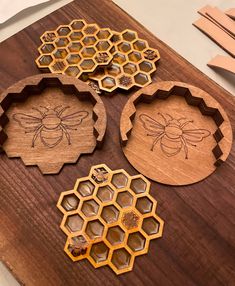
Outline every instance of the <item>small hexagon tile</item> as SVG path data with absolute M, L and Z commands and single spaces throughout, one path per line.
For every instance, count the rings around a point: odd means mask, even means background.
M 107 265 L 117 274 L 121 274 L 132 270 L 135 257 L 144 254 L 148 252 L 150 240 L 158 238 L 162 236 L 164 222 L 156 213 L 157 202 L 149 193 L 150 187 L 150 183 L 146 178 L 141 175 L 131 176 L 122 169 L 113 171 L 103 164 L 92 167 L 88 176 L 77 180 L 73 190 L 68 191 L 61 193 L 57 206 L 64 216 L 60 227 L 67 236 L 67 239 L 64 250 L 73 261 L 79 261 L 83 259 L 88 259 L 91 264 L 96 268 Z
M 96 24 L 87 24 L 85 20 L 74 20 L 68 25 L 62 25 L 53 31 L 46 31 L 41 37 L 42 44 L 38 49 L 40 56 L 36 59 L 36 63 L 39 68 L 44 71 L 48 71 L 52 73 L 56 73 L 65 74 L 79 78 L 85 73 L 93 72 L 98 66 L 103 66 L 109 64 L 112 59 L 110 51 L 113 45 L 110 40 L 112 33 L 110 29 L 106 28 L 102 29 Z
M 135 31 L 129 30 L 128 29 L 120 33 L 112 31 L 113 35 L 111 41 L 114 46 L 111 51 L 113 58 L 110 64 L 106 67 L 100 68 L 93 73 L 89 77 L 97 82 L 100 89 L 110 93 L 118 88 L 128 90 L 134 86 L 141 87 L 146 86 L 152 82 L 151 75 L 156 69 L 156 62 L 160 59 L 160 55 L 158 50 L 149 47 L 147 41 L 140 39 L 138 35 Z

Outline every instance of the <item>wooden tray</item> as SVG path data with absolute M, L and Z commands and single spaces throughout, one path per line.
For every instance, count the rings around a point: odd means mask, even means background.
M 228 118 L 222 107 L 209 94 L 198 88 L 179 82 L 162 82 L 148 86 L 132 95 L 125 106 L 121 117 L 120 130 L 124 153 L 130 163 L 140 172 L 146 176 L 158 182 L 173 185 L 184 185 L 197 182 L 207 177 L 219 166 L 226 160 L 231 149 L 232 141 L 232 129 Z
M 62 191 L 73 189 L 75 180 L 88 174 L 91 166 L 104 163 L 114 170 L 123 168 L 131 175 L 138 174 L 126 159 L 120 147 L 119 135 L 120 115 L 128 98 L 118 91 L 114 97 L 102 97 L 108 116 L 106 139 L 101 149 L 88 156 L 81 156 L 78 164 L 66 164 L 58 175 L 42 176 L 38 168 L 28 168 L 18 159 L 11 160 L 4 154 L 0 155 L 0 218 L 1 222 L 0 235 L 0 257 L 5 262 L 22 284 L 29 286 L 60 286 L 95 285 L 100 286 L 141 285 L 187 286 L 232 284 L 235 279 L 234 272 L 233 226 L 235 200 L 234 191 L 235 179 L 234 175 L 235 169 L 234 163 L 235 155 L 234 144 L 228 159 L 211 176 L 199 183 L 184 187 L 171 187 L 153 182 L 151 195 L 158 201 L 157 212 L 162 219 L 166 221 L 164 228 L 164 235 L 160 240 L 152 241 L 148 253 L 135 260 L 135 268 L 131 272 L 118 276 L 107 267 L 96 269 L 86 260 L 74 264 L 62 250 L 64 246 L 64 235 L 59 228 L 61 213 L 55 206 Z M 186 82 L 206 91 L 222 105 L 229 117 L 234 132 L 235 125 L 234 97 L 209 79 L 160 40 L 155 37 L 110 1 L 86 0 L 73 1 L 73 2 L 44 18 L 0 44 L 1 61 L 0 74 L 0 90 L 2 91 L 22 78 L 39 73 L 34 61 L 38 54 L 37 48 L 40 44 L 40 36 L 44 31 L 52 29 L 62 23 L 68 23 L 77 18 L 84 18 L 88 22 L 96 22 L 101 26 L 120 31 L 128 28 L 137 31 L 140 37 L 147 40 L 150 46 L 158 49 L 161 56 L 153 81 L 163 81 L 170 80 Z
M 44 75 L 36 75 L 22 80 L 6 90 L 0 97 L 0 105 L 2 109 L 0 116 L 1 120 L 0 135 L 1 145 L 1 149 L 5 151 L 9 158 L 20 157 L 23 161 L 25 165 L 37 165 L 44 174 L 51 174 L 58 173 L 62 167 L 64 163 L 76 163 L 81 154 L 92 153 L 97 145 L 100 147 L 104 137 L 106 126 L 106 113 L 102 101 L 96 93 L 83 82 L 66 76 Z

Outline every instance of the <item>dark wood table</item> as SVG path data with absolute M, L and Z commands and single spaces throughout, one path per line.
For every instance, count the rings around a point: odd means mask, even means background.
M 234 230 L 235 204 L 235 150 L 234 145 L 228 160 L 207 179 L 194 185 L 182 187 L 171 187 L 153 183 L 151 194 L 158 200 L 158 213 L 166 221 L 163 238 L 151 242 L 149 253 L 136 259 L 133 271 L 117 277 L 108 267 L 94 269 L 87 260 L 74 264 L 63 251 L 66 237 L 59 228 L 62 217 L 56 205 L 60 193 L 73 187 L 76 178 L 87 175 L 91 165 L 105 163 L 113 169 L 123 168 L 133 175 L 137 173 L 124 157 L 119 142 L 119 121 L 122 108 L 130 95 L 119 93 L 112 97 L 102 97 L 108 113 L 108 125 L 106 139 L 102 149 L 91 155 L 82 156 L 76 165 L 66 165 L 58 175 L 43 176 L 37 167 L 25 167 L 20 159 L 8 159 L 5 154 L 0 155 L 0 257 L 9 267 L 22 284 L 35 286 L 62 285 L 155 285 L 163 286 L 174 285 L 196 286 L 234 285 L 235 277 L 235 259 L 234 250 L 235 234 Z M 182 81 L 202 88 L 220 102 L 227 112 L 234 131 L 235 125 L 234 98 L 228 93 L 177 54 L 169 47 L 154 36 L 114 4 L 110 1 L 88 0 L 79 0 L 71 3 L 37 22 L 0 44 L 0 87 L 1 91 L 22 78 L 39 73 L 34 61 L 37 56 L 37 48 L 40 44 L 39 36 L 46 30 L 53 29 L 60 24 L 66 24 L 75 18 L 84 18 L 89 22 L 96 22 L 101 26 L 121 31 L 126 28 L 134 29 L 154 47 L 159 49 L 161 58 L 154 80 L 173 80 Z M 187 39 L 178 39 L 184 41 L 187 46 Z

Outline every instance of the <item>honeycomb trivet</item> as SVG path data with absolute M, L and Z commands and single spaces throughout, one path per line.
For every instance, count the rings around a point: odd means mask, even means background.
M 100 89 L 109 92 L 111 92 L 118 88 L 128 90 L 134 86 L 141 87 L 146 86 L 152 82 L 151 75 L 156 69 L 156 63 L 160 58 L 158 50 L 149 47 L 147 41 L 140 39 L 135 31 L 129 30 L 128 29 L 120 33 L 112 31 L 113 35 L 111 39 L 114 46 L 111 50 L 113 58 L 109 66 L 97 69 L 94 73 L 89 76 L 93 80 L 97 81 Z
M 77 180 L 74 189 L 61 193 L 57 206 L 64 215 L 61 225 L 61 228 L 68 237 L 64 249 L 68 256 L 74 261 L 78 261 L 87 258 L 95 268 L 107 265 L 117 274 L 121 274 L 132 270 L 135 257 L 147 253 L 148 251 L 150 240 L 161 237 L 163 229 L 163 220 L 156 215 L 156 209 L 157 203 L 149 193 L 150 186 L 150 182 L 141 175 L 130 176 L 123 169 L 112 171 L 106 165 L 102 164 L 92 167 L 88 176 Z
M 83 20 L 74 20 L 68 25 L 60 25 L 56 30 L 50 31 L 46 31 L 41 37 L 42 44 L 38 49 L 40 56 L 36 59 L 36 63 L 39 68 L 44 71 L 49 71 L 52 73 L 56 73 L 65 74 L 79 78 L 81 77 L 83 73 L 92 72 L 99 66 L 107 65 L 112 60 L 112 56 L 109 52 L 113 45 L 110 40 L 112 33 L 110 29 L 106 28 L 102 29 L 96 24 L 88 24 Z

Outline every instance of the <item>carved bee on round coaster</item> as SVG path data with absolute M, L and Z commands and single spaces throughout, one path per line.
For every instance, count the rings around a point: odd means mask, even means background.
M 37 165 L 43 174 L 51 174 L 58 173 L 65 163 L 76 163 L 81 154 L 88 154 L 93 152 L 96 146 L 100 147 L 104 137 L 106 126 L 106 114 L 104 106 L 100 98 L 88 85 L 81 81 L 68 76 L 60 75 L 37 75 L 25 79 L 17 83 L 5 91 L 1 96 L 0 104 L 2 108 L 1 115 L 1 124 L 0 129 L 1 147 L 5 152 L 8 157 L 20 157 L 23 161 L 25 165 Z
M 92 167 L 88 176 L 77 180 L 73 190 L 68 191 L 61 193 L 57 206 L 64 215 L 61 225 L 61 229 L 67 235 L 67 239 L 64 250 L 69 257 L 74 261 L 79 261 L 86 258 L 95 268 L 107 265 L 117 274 L 121 274 L 132 270 L 135 258 L 140 255 L 147 253 L 150 241 L 162 236 L 163 228 L 163 221 L 156 213 L 156 209 L 157 203 L 149 193 L 150 187 L 150 183 L 146 178 L 141 175 L 130 176 L 124 169 L 112 171 L 106 165 L 102 164 Z
M 158 182 L 171 185 L 185 185 L 197 182 L 205 178 L 215 171 L 228 156 L 232 145 L 232 129 L 228 118 L 225 112 L 218 102 L 213 99 L 210 95 L 198 88 L 179 82 L 162 82 L 148 86 L 135 93 L 129 100 L 123 110 L 120 125 L 121 139 L 123 151 L 129 162 L 140 172 L 144 175 Z

